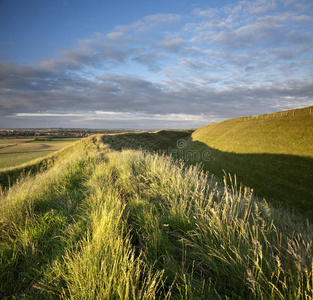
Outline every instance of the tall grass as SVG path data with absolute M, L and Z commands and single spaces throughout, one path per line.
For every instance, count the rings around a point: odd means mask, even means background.
M 94 145 L 87 152 L 85 146 L 78 150 L 76 157 L 70 155 L 46 171 L 19 182 L 1 195 L 1 240 L 0 249 L 1 287 L 0 291 L 2 298 L 7 297 L 66 299 L 278 299 L 313 299 L 313 284 L 312 225 L 281 209 L 273 208 L 264 201 L 260 201 L 253 196 L 249 189 L 237 186 L 235 178 L 226 175 L 223 183 L 199 170 L 197 166 L 188 167 L 168 156 L 129 150 L 119 152 L 106 149 L 99 138 L 88 141 Z
M 125 204 L 121 201 L 120 194 L 109 184 L 103 181 L 101 185 L 93 183 L 94 177 L 109 175 L 101 164 L 95 174 L 87 185 L 91 186 L 92 192 L 86 202 L 86 210 L 88 211 L 89 227 L 86 235 L 73 251 L 68 251 L 64 257 L 63 265 L 59 266 L 59 270 L 62 280 L 66 282 L 66 286 L 61 293 L 64 298 L 81 299 L 152 299 L 161 277 L 162 272 L 158 272 L 152 273 L 150 269 L 141 258 L 141 255 L 137 256 L 130 242 L 130 237 L 124 217 L 125 213 Z
M 186 299 L 201 297 L 205 299 L 211 294 L 213 298 L 218 296 L 247 299 L 262 298 L 268 297 L 290 299 L 305 297 L 312 297 L 312 261 L 311 244 L 312 236 L 310 226 L 306 227 L 301 221 L 290 223 L 290 219 L 280 221 L 279 216 L 283 213 L 255 200 L 248 190 L 238 188 L 234 182 L 224 182 L 224 187 L 202 173 L 195 167 L 184 168 L 174 164 L 169 157 L 152 156 L 138 152 L 125 152 L 121 155 L 113 154 L 116 177 L 115 183 L 123 193 L 129 192 L 128 184 L 132 183 L 132 192 L 125 195 L 129 204 L 132 228 L 135 233 L 135 245 L 141 249 L 145 249 L 146 258 L 154 267 L 164 271 L 164 275 L 169 279 L 168 286 L 182 296 L 186 292 Z
M 83 150 L 83 144 L 80 144 L 81 149 L 62 159 L 46 171 L 20 178 L 18 182 L 7 190 L 1 193 L 0 205 L 0 257 L 1 261 L 0 268 L 0 286 L 1 296 L 13 295 L 17 297 L 35 293 L 33 287 L 43 275 L 63 254 L 65 249 L 76 243 L 86 228 L 82 219 L 84 212 L 80 209 L 86 192 L 83 185 L 97 162 L 103 158 L 95 151 L 89 154 Z

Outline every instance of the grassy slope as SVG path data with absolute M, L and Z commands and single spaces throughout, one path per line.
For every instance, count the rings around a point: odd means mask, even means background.
M 313 107 L 295 110 L 273 114 L 227 120 L 223 122 L 211 124 L 200 128 L 193 133 L 187 149 L 205 149 L 211 151 L 210 160 L 204 162 L 204 168 L 209 171 L 222 177 L 225 171 L 237 175 L 238 180 L 245 185 L 255 189 L 256 193 L 273 202 L 286 204 L 304 213 L 313 210 L 313 115 Z
M 202 173 L 195 167 L 185 167 L 167 156 L 151 154 L 140 150 L 129 150 L 115 151 L 123 145 L 128 148 L 136 140 L 135 148 L 144 148 L 173 147 L 177 139 L 186 138 L 186 133 L 161 132 L 151 133 L 88 137 L 49 158 L 53 161 L 48 167 L 21 179 L 0 195 L 0 298 L 44 299 L 223 299 L 313 299 L 313 280 L 312 227 L 294 215 L 288 214 L 283 209 L 275 209 L 254 199 L 248 189 L 241 190 L 229 182 L 220 183 Z
M 281 154 L 307 156 L 313 158 L 313 107 L 294 110 L 284 112 L 253 117 L 247 117 L 227 120 L 219 123 L 214 123 L 200 128 L 193 133 L 193 139 L 208 144 L 212 147 L 227 152 L 232 152 L 245 154 L 249 153 L 258 154 L 262 153 L 273 154 Z

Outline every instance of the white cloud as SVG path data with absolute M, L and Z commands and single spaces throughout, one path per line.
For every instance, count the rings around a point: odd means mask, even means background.
M 176 14 L 157 14 L 153 15 L 149 15 L 139 20 L 138 21 L 128 25 L 120 25 L 115 27 L 116 31 L 121 33 L 140 32 L 147 32 L 154 29 L 162 26 L 166 26 L 179 23 L 181 20 L 181 16 Z
M 165 56 L 164 54 L 158 54 L 151 53 L 147 54 L 143 54 L 132 58 L 132 60 L 144 65 L 147 66 L 149 71 L 155 73 L 159 72 L 161 69 L 159 63 Z
M 177 53 L 181 50 L 185 44 L 185 41 L 181 38 L 177 38 L 171 39 L 173 38 L 166 37 L 166 38 L 158 42 L 158 46 L 162 49 L 169 50 L 170 52 Z
M 294 16 L 292 17 L 292 21 L 297 22 L 307 22 L 312 21 L 312 17 L 307 15 L 301 15 L 299 16 Z
M 80 117 L 85 115 L 81 113 L 76 114 L 74 113 L 40 113 L 41 112 L 37 113 L 37 112 L 35 113 L 16 113 L 15 116 L 18 117 Z
M 211 118 L 220 119 L 252 114 L 271 112 L 280 108 L 299 107 L 312 104 L 312 71 L 313 61 L 311 48 L 313 41 L 312 25 L 313 20 L 310 11 L 302 9 L 298 4 L 309 6 L 307 1 L 290 1 L 285 5 L 284 1 L 259 0 L 257 1 L 239 1 L 218 9 L 196 9 L 188 16 L 169 14 L 149 15 L 129 25 L 117 26 L 110 32 L 96 33 L 89 37 L 78 40 L 73 48 L 59 50 L 57 59 L 46 58 L 41 60 L 37 66 L 24 66 L 7 63 L 0 65 L 0 113 L 2 117 L 13 116 L 20 119 L 63 118 L 65 123 L 66 116 L 74 122 L 81 120 L 86 124 L 99 125 L 101 120 L 120 121 L 126 119 L 134 126 L 136 121 L 149 126 L 149 119 L 158 124 L 177 121 L 181 124 L 199 124 L 204 121 L 202 113 Z M 141 71 L 145 69 L 151 72 Z
M 203 9 L 197 8 L 192 11 L 192 14 L 200 18 L 210 19 L 214 19 L 219 13 L 218 9 L 212 8 L 207 9 Z
M 125 41 L 130 39 L 131 37 L 126 35 L 122 32 L 111 32 L 107 34 L 106 33 L 106 37 L 108 40 L 119 41 Z

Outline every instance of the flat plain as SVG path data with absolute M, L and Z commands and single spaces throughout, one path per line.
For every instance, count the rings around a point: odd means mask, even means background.
M 0 169 L 8 168 L 20 165 L 41 157 L 43 157 L 51 153 L 62 149 L 66 147 L 79 140 L 78 138 L 67 138 L 48 140 L 37 141 L 33 138 L 26 139 L 10 138 L 0 139 Z

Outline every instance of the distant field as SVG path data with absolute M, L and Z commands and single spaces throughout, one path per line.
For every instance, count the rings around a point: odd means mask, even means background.
M 34 139 L 25 139 L 9 138 L 0 138 L 0 149 L 4 147 L 15 145 L 21 143 L 32 141 Z
M 76 138 L 71 138 L 57 139 L 50 141 L 36 141 L 32 139 L 17 139 L 0 139 L 0 169 L 5 168 L 17 166 L 21 164 L 25 163 L 31 160 L 36 159 L 48 155 L 48 154 L 59 150 L 70 145 L 80 139 Z

